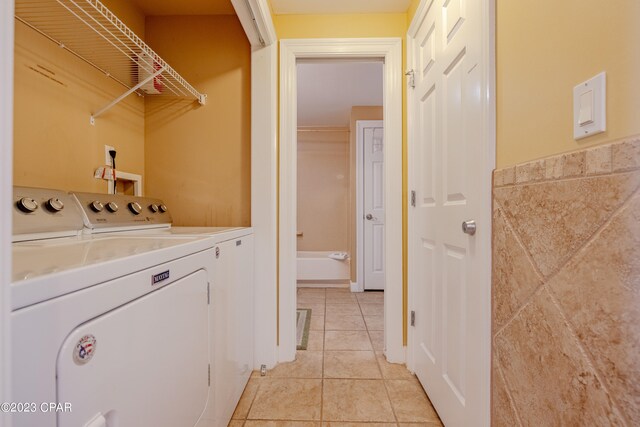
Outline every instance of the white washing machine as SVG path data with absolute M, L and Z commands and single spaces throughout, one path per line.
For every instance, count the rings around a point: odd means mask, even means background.
M 98 427 L 103 426 L 195 426 L 206 412 L 210 391 L 209 320 L 209 284 L 212 278 L 215 242 L 208 236 L 187 236 L 168 238 L 160 236 L 139 236 L 114 233 L 97 238 L 82 236 L 83 218 L 73 197 L 61 191 L 15 187 L 13 264 L 11 292 L 12 314 L 11 338 L 12 370 L 13 425 L 17 427 L 78 426 Z M 112 228 L 126 230 L 132 223 L 120 222 L 115 215 L 107 220 Z M 153 215 L 145 215 L 145 225 L 157 223 Z
M 208 237 L 214 240 L 213 257 L 214 267 L 211 282 L 210 340 L 211 366 L 211 390 L 207 407 L 199 425 L 205 427 L 226 427 L 229 422 L 254 367 L 254 342 L 253 239 L 251 227 L 173 227 L 169 211 L 161 200 L 124 195 L 73 193 L 83 210 L 85 229 L 96 238 L 113 234 L 163 238 Z M 130 219 L 131 226 L 124 228 L 112 220 L 115 215 Z

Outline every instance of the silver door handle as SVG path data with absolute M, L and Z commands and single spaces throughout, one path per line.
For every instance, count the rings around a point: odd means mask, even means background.
M 476 231 L 476 224 L 475 220 L 468 220 L 462 222 L 462 231 L 467 234 L 470 235 L 474 235 Z
M 369 213 L 370 214 L 368 214 L 364 217 L 368 220 L 373 220 L 373 215 Z

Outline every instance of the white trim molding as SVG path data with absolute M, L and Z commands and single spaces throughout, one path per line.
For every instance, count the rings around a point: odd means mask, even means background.
M 375 58 L 384 60 L 384 101 L 383 105 L 384 139 L 385 211 L 386 215 L 385 234 L 386 289 L 385 294 L 385 355 L 390 362 L 405 362 L 402 338 L 402 177 L 402 40 L 398 38 L 364 38 L 360 39 L 293 39 L 280 41 L 280 156 L 279 277 L 279 362 L 294 360 L 296 351 L 295 328 L 296 290 L 296 215 L 297 139 L 297 76 L 296 65 L 299 59 L 358 59 Z
M 0 139 L 0 196 L 0 345 L 0 402 L 11 402 L 11 398 L 10 326 L 10 290 L 12 263 L 12 231 L 13 167 L 13 89 L 14 81 L 13 77 L 14 67 L 14 1 L 3 1 L 0 6 Z M 9 427 L 11 423 L 10 414 L 3 410 L 0 414 L 0 425 Z

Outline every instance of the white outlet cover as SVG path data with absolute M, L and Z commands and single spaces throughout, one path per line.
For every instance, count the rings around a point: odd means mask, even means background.
M 603 72 L 590 79 L 574 87 L 573 92 L 573 117 L 574 139 L 577 140 L 606 131 L 606 73 Z

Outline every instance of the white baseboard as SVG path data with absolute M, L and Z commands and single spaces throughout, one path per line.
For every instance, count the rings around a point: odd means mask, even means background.
M 362 292 L 365 290 L 361 288 L 358 282 L 350 282 L 350 286 L 351 292 Z

